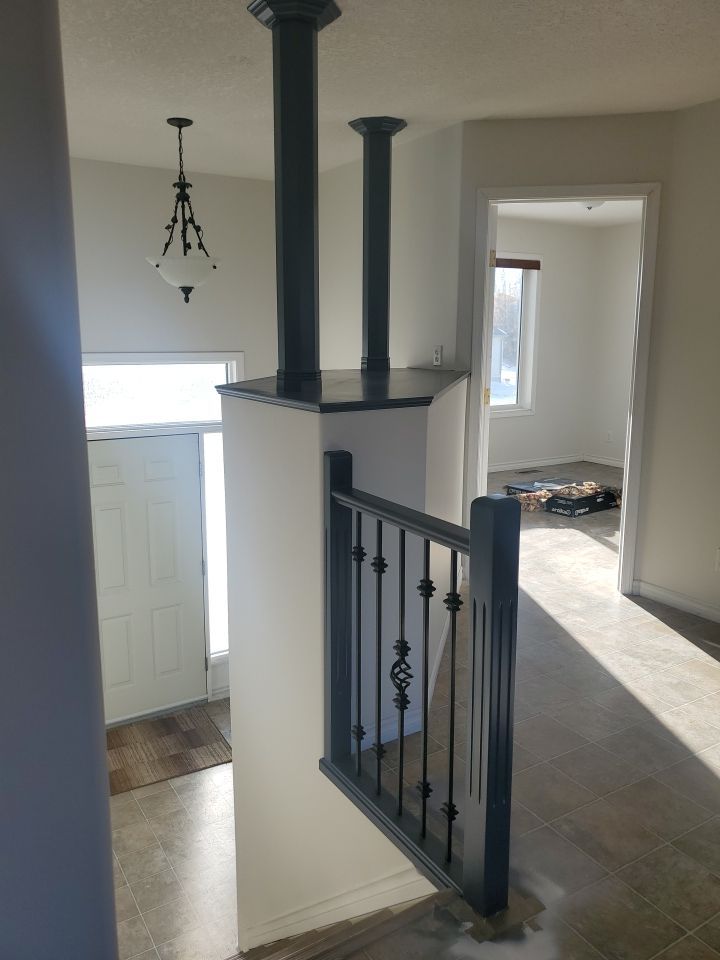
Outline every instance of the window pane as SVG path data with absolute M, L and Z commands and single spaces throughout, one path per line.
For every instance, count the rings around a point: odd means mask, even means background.
M 518 403 L 519 366 L 522 311 L 523 270 L 515 267 L 497 267 L 495 273 L 491 375 L 491 406 L 513 405 Z
M 211 655 L 228 651 L 228 614 L 225 497 L 223 462 L 223 441 L 221 433 L 206 433 L 203 438 L 204 450 L 205 511 L 207 546 L 208 608 L 210 644 Z
M 176 363 L 160 364 L 148 363 L 144 364 L 108 364 L 84 365 L 83 370 L 86 422 L 88 428 L 121 426 L 125 425 L 212 421 L 221 421 L 221 402 L 214 386 L 227 381 L 227 368 L 225 363 Z

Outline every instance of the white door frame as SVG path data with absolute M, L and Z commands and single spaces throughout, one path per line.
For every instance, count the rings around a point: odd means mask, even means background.
M 549 200 L 568 200 L 589 198 L 614 199 L 639 199 L 643 201 L 641 243 L 631 384 L 625 457 L 625 474 L 620 526 L 620 545 L 618 587 L 623 594 L 632 594 L 634 583 L 641 472 L 643 430 L 644 426 L 660 195 L 660 183 L 632 183 L 624 184 L 537 187 L 483 188 L 477 192 L 472 348 L 468 419 L 468 436 L 465 485 L 467 510 L 472 499 L 487 492 L 489 406 L 483 403 L 483 391 L 489 371 L 492 317 L 492 294 L 490 253 L 496 246 L 498 203 Z

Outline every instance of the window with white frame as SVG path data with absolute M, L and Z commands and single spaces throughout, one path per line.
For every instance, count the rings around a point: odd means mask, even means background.
M 538 276 L 540 268 L 540 260 L 497 256 L 495 269 L 490 388 L 490 403 L 495 412 L 530 412 L 533 405 L 533 367 Z
M 87 429 L 110 429 L 134 425 L 219 422 L 221 418 L 220 397 L 215 389 L 217 385 L 242 379 L 242 355 L 196 354 L 191 355 L 171 354 L 84 354 L 83 359 L 83 382 L 85 402 L 86 424 Z

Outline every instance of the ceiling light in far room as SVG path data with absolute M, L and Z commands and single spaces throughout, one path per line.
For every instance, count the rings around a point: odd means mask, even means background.
M 180 290 L 187 304 L 192 290 L 206 281 L 220 261 L 210 256 L 203 241 L 203 228 L 196 222 L 189 194 L 192 184 L 186 180 L 183 162 L 183 128 L 192 125 L 193 121 L 187 118 L 171 117 L 166 122 L 178 129 L 178 148 L 179 168 L 178 179 L 173 185 L 177 192 L 172 217 L 166 228 L 168 236 L 161 256 L 145 258 L 155 267 L 166 282 Z M 179 234 L 179 241 L 182 249 L 173 254 L 167 254 L 174 240 L 177 227 Z
M 578 202 L 587 210 L 590 211 L 603 205 L 606 201 L 602 199 L 584 199 Z

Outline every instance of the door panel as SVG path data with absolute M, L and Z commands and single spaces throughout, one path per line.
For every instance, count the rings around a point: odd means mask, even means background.
M 205 622 L 202 559 L 202 533 L 198 434 L 89 441 L 90 479 L 106 722 L 113 722 L 203 698 L 207 694 Z

